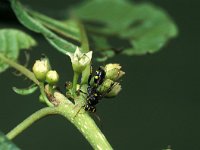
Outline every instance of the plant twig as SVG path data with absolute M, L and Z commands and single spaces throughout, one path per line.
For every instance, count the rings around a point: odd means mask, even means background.
M 60 103 L 58 107 L 56 107 L 56 108 L 60 115 L 64 116 L 67 119 L 73 124 L 76 126 L 76 127 L 83 135 L 93 148 L 97 150 L 112 150 L 112 148 L 106 138 L 100 130 L 94 121 L 87 112 L 83 111 L 80 111 L 81 112 L 77 114 L 77 110 L 78 111 L 76 108 L 80 109 L 80 107 L 75 107 L 80 105 L 79 104 L 75 105 L 74 105 L 63 95 L 60 93 L 56 92 L 55 91 L 54 96 Z M 84 97 L 79 96 L 78 98 L 82 98 Z M 78 100 L 81 101 L 83 101 L 83 99 Z
M 43 108 L 37 111 L 30 116 L 18 125 L 13 129 L 6 135 L 8 139 L 12 140 L 14 138 L 30 126 L 35 122 L 40 119 L 48 115 L 57 114 L 58 114 L 57 110 L 56 109 L 51 107 L 46 107 L 48 108 Z
M 50 107 L 44 108 L 34 113 L 18 125 L 12 130 L 7 134 L 8 139 L 12 139 L 22 132 L 30 126 L 36 121 L 48 115 L 56 114 L 61 115 L 67 119 L 74 125 L 75 125 L 77 129 L 81 132 L 86 139 L 91 145 L 94 149 L 101 150 L 112 150 L 112 148 L 106 138 L 95 123 L 93 119 L 89 116 L 87 112 L 81 112 L 77 114 L 78 109 L 75 109 L 75 105 L 65 97 L 65 96 L 58 92 L 54 92 L 54 97 L 59 103 L 60 104 L 56 107 Z M 80 108 L 81 107 L 77 108 L 80 109 Z
M 41 82 L 39 85 L 40 91 L 43 98 L 45 102 L 49 107 L 53 107 L 54 106 L 48 99 L 46 95 L 44 87 L 44 83 Z
M 19 71 L 31 80 L 38 85 L 39 85 L 39 81 L 36 79 L 34 74 L 29 70 L 23 66 L 15 62 L 10 59 L 5 57 L 4 55 L 0 53 L 0 59 L 11 66 L 12 67 Z
M 77 81 L 78 83 L 79 74 L 76 72 L 74 72 L 73 81 L 73 82 L 72 86 L 73 84 L 72 89 L 72 93 L 74 97 L 76 93 Z

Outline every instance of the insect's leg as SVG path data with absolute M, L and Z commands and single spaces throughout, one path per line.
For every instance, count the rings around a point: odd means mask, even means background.
M 78 105 L 80 106 L 77 105 L 73 108 L 76 109 L 78 109 L 75 113 L 74 117 L 72 118 L 74 118 L 80 113 L 81 109 L 85 108 L 85 105 L 82 106 Z M 77 107 L 78 107 L 79 108 L 77 108 Z
M 112 90 L 113 86 L 116 86 L 114 85 L 119 84 L 114 82 L 110 85 L 110 86 L 106 92 L 107 93 L 108 93 Z
M 82 93 L 87 95 L 87 93 L 81 90 L 81 86 L 82 86 L 81 84 L 79 88 L 76 92 L 79 97 L 80 93 Z
M 99 123 L 99 126 L 102 127 L 101 119 L 99 115 L 95 112 L 93 114 L 96 119 Z
M 87 93 L 82 91 L 80 88 L 79 92 L 87 95 Z
M 101 98 L 105 97 L 112 89 L 112 88 L 118 84 L 120 83 L 113 82 L 107 90 L 102 94 L 100 94 Z
M 92 78 L 92 64 L 90 67 L 90 74 L 88 78 L 88 86 L 92 86 L 90 84 L 90 82 Z

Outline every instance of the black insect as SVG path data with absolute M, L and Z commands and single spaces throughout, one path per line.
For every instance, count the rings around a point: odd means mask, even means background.
M 91 70 L 88 80 L 87 94 L 86 103 L 84 107 L 85 110 L 88 111 L 92 112 L 96 112 L 96 108 L 95 105 L 99 103 L 99 99 L 100 100 L 104 97 L 111 91 L 114 84 L 114 82 L 112 83 L 108 89 L 108 90 L 103 93 L 102 93 L 98 91 L 98 87 L 103 83 L 105 79 L 106 73 L 103 67 L 101 65 L 96 71 L 94 76 L 93 77 L 92 74 L 92 68 L 91 66 Z M 91 86 L 91 82 L 92 77 L 94 78 L 94 82 Z

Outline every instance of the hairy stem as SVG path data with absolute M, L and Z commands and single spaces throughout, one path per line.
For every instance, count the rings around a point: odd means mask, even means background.
M 40 119 L 48 115 L 57 114 L 58 114 L 58 113 L 55 108 L 48 107 L 46 108 L 41 109 L 34 113 L 18 125 L 13 129 L 6 135 L 8 139 L 12 139 L 16 137 L 16 136 L 22 132 L 35 122 Z
M 60 115 L 61 115 L 68 119 L 71 123 L 75 125 L 76 127 L 83 135 L 93 148 L 99 150 L 111 150 L 112 148 L 106 138 L 95 123 L 93 119 L 89 116 L 87 112 L 84 111 L 82 106 L 80 103 L 76 105 L 73 104 L 63 95 L 61 93 L 55 92 L 54 97 L 58 100 L 60 101 L 60 105 L 56 108 Z M 79 96 L 80 100 L 78 101 L 83 101 L 83 97 Z M 76 113 L 79 112 L 78 114 Z
M 15 62 L 8 58 L 7 58 L 2 54 L 0 54 L 0 59 L 11 66 L 12 67 L 19 71 L 31 80 L 38 85 L 39 85 L 39 81 L 36 79 L 34 74 L 29 70 L 23 66 Z
M 81 105 L 75 105 L 65 97 L 65 96 L 58 92 L 54 92 L 54 97 L 59 103 L 60 104 L 56 107 L 50 107 L 44 108 L 34 113 L 18 125 L 12 130 L 7 134 L 8 139 L 12 139 L 14 138 L 19 134 L 30 126 L 36 121 L 48 115 L 56 114 L 61 115 L 67 119 L 79 130 L 94 149 L 101 150 L 112 150 L 112 148 L 106 138 L 95 123 L 93 119 L 88 115 L 88 113 L 83 110 Z M 80 113 L 76 113 L 80 111 Z

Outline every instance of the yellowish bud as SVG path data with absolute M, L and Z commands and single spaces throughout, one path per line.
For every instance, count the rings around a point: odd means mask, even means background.
M 54 85 L 59 81 L 59 77 L 58 73 L 54 70 L 51 70 L 47 72 L 46 77 L 46 82 L 50 84 L 50 85 Z
M 47 72 L 50 70 L 49 62 L 45 59 L 41 59 L 43 60 L 36 60 L 36 62 L 34 64 L 32 69 L 34 74 L 39 81 L 45 81 Z
M 107 97 L 114 97 L 118 95 L 121 90 L 122 89 L 120 84 L 117 82 L 115 82 L 111 90 L 106 96 Z
M 121 70 L 121 66 L 118 64 L 108 64 L 105 66 L 106 78 L 108 79 L 112 79 L 110 80 L 116 81 L 120 78 L 125 74 L 125 72 Z

